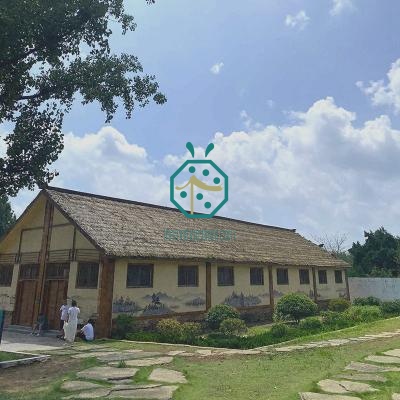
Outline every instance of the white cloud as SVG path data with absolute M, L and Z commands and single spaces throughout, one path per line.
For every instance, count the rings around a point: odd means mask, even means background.
M 353 0 L 332 0 L 332 8 L 330 9 L 330 13 L 332 16 L 336 16 L 341 14 L 345 12 L 350 12 L 355 10 L 355 6 L 354 5 Z
M 400 168 L 400 131 L 393 128 L 389 117 L 384 115 L 359 125 L 355 113 L 336 105 L 333 99 L 328 97 L 317 101 L 305 111 L 292 113 L 290 123 L 283 125 L 254 126 L 253 121 L 244 130 L 227 133 L 217 133 L 209 140 L 214 142 L 215 148 L 209 156 L 228 174 L 230 182 L 230 200 L 218 214 L 269 224 L 297 228 L 302 234 L 319 235 L 339 232 L 347 233 L 352 240 L 361 239 L 363 230 L 375 229 L 382 225 L 396 234 L 400 233 L 397 222 L 400 218 L 400 177 L 397 172 Z M 79 137 L 70 132 L 65 136 L 65 150 L 55 165 L 61 174 L 52 184 L 74 189 L 149 202 L 169 205 L 169 175 L 189 157 L 187 152 L 168 154 L 160 160 L 152 160 L 145 148 L 133 143 L 122 133 L 111 127 L 105 127 L 98 132 Z M 24 191 L 13 203 L 21 211 L 28 198 Z M 196 150 L 196 157 L 203 157 L 205 150 L 199 146 Z M 250 118 L 247 112 L 242 111 L 242 116 L 245 120 Z
M 400 57 L 392 64 L 390 69 L 387 74 L 387 83 L 383 80 L 371 81 L 367 84 L 360 81 L 356 82 L 356 84 L 367 96 L 371 98 L 372 104 L 376 106 L 390 106 L 396 113 L 400 113 Z
M 300 10 L 296 15 L 289 15 L 291 14 L 286 15 L 285 21 L 285 25 L 291 28 L 296 28 L 300 30 L 302 30 L 308 25 L 310 18 L 309 18 L 304 10 Z
M 224 65 L 224 63 L 223 62 L 219 62 L 215 64 L 210 68 L 210 72 L 213 74 L 218 75 L 221 71 Z

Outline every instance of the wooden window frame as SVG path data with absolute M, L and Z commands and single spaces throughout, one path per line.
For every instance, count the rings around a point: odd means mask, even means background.
M 129 288 L 153 288 L 154 276 L 154 264 L 141 264 L 129 263 L 127 267 L 126 287 Z M 148 284 L 130 285 L 129 282 L 129 270 L 133 268 L 146 268 L 150 269 L 150 283 Z
M 325 269 L 321 270 L 318 270 L 318 280 L 319 284 L 324 284 L 322 285 L 328 284 L 327 270 Z M 321 277 L 324 277 L 322 280 Z
M 335 284 L 343 284 L 343 270 L 336 270 L 334 271 L 335 277 Z M 338 273 L 340 273 L 340 280 L 336 279 L 338 278 Z
M 198 287 L 199 285 L 199 269 L 198 265 L 178 265 L 178 287 Z M 188 270 L 191 269 L 195 271 L 194 275 L 195 279 L 195 283 L 188 283 L 188 279 L 189 275 L 185 274 L 185 270 Z M 182 279 L 181 273 L 184 274 L 183 278 L 184 278 L 182 283 L 181 277 Z
M 217 269 L 217 286 L 233 286 L 235 285 L 234 268 L 233 266 L 218 266 Z M 222 270 L 227 270 L 231 271 L 231 275 L 232 281 L 228 283 L 222 282 L 220 272 L 224 271 Z
M 250 267 L 249 273 L 250 275 L 250 285 L 253 286 L 264 286 L 264 268 L 262 267 Z
M 310 283 L 310 270 L 308 269 L 299 269 L 299 281 L 300 285 L 309 285 Z M 304 279 L 304 276 L 302 276 L 302 273 L 306 273 L 307 279 Z
M 19 274 L 19 280 L 37 280 L 39 275 L 39 264 L 35 263 L 26 263 L 20 265 Z M 29 268 L 30 269 L 30 273 L 24 276 L 24 270 Z M 36 274 L 32 274 L 32 273 L 35 269 L 36 270 Z
M 3 273 L 0 273 L 0 277 L 6 276 L 5 277 L 7 278 L 3 283 L 1 279 L 0 280 L 0 287 L 10 287 L 12 286 L 12 282 L 14 271 L 14 265 L 12 264 L 0 264 L 0 271 Z M 2 271 L 2 269 L 8 269 L 8 271 Z
M 276 271 L 277 285 L 289 285 L 289 275 L 288 268 L 277 268 Z M 284 281 L 282 281 L 281 276 L 280 278 L 279 272 L 281 272 L 281 271 L 284 273 L 285 277 Z
M 85 262 L 81 261 L 83 262 L 78 262 L 76 275 L 76 279 L 75 288 L 78 289 L 98 289 L 99 275 L 99 263 L 93 262 Z M 97 266 L 97 280 L 95 286 L 94 284 L 89 286 L 82 285 L 80 281 L 80 271 L 83 266 L 83 268 L 86 266 L 91 266 L 89 267 Z

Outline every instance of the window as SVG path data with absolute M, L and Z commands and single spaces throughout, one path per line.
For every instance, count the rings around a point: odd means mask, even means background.
M 343 283 L 343 279 L 342 270 L 335 270 L 335 283 Z
M 13 265 L 0 265 L 0 286 L 11 286 L 13 273 Z
M 189 286 L 194 287 L 198 286 L 198 266 L 178 266 L 178 286 Z
M 277 271 L 277 284 L 280 285 L 285 285 L 289 284 L 288 271 L 288 269 L 280 268 L 278 268 Z
M 153 264 L 129 264 L 127 272 L 127 287 L 135 288 L 144 287 L 153 287 L 153 272 L 154 268 Z
M 39 265 L 37 264 L 25 264 L 20 266 L 20 279 L 25 280 L 37 279 L 38 277 Z
M 99 265 L 98 263 L 84 262 L 79 262 L 78 265 L 76 284 L 76 288 L 95 289 L 98 287 L 98 279 Z
M 50 280 L 57 280 L 68 279 L 69 275 L 69 263 L 51 263 L 46 266 L 46 278 Z
M 218 277 L 218 286 L 233 286 L 234 284 L 234 274 L 233 267 L 218 267 L 218 273 L 217 271 Z
M 264 285 L 264 269 L 261 267 L 254 267 L 250 268 L 250 285 Z
M 327 271 L 325 270 L 319 270 L 318 273 L 319 283 L 322 284 L 327 284 Z
M 299 272 L 299 278 L 300 284 L 310 284 L 309 271 L 308 269 L 300 269 Z

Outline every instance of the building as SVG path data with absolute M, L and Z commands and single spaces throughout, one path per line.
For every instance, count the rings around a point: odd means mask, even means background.
M 41 191 L 9 231 L 0 240 L 0 308 L 6 309 L 8 323 L 30 326 L 40 312 L 45 312 L 51 329 L 59 326 L 59 308 L 65 298 L 75 299 L 80 307 L 82 321 L 92 317 L 96 319 L 96 328 L 99 336 L 110 335 L 113 318 L 120 313 L 129 313 L 142 320 L 158 318 L 169 315 L 190 319 L 200 318 L 209 307 L 221 303 L 231 304 L 244 313 L 271 314 L 275 301 L 284 294 L 291 292 L 304 292 L 319 303 L 338 297 L 349 297 L 346 273 L 347 264 L 291 230 L 221 217 L 209 219 L 187 219 L 177 209 L 49 187 Z

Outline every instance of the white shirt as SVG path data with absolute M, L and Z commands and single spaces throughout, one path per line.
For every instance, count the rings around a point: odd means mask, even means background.
M 93 340 L 94 338 L 94 330 L 92 324 L 89 323 L 85 325 L 84 326 L 82 329 L 83 334 L 84 333 L 86 340 Z
M 60 309 L 61 315 L 61 319 L 62 321 L 66 321 L 68 318 L 68 308 L 70 308 L 66 305 L 62 305 Z
M 80 312 L 80 309 L 77 307 L 71 307 L 68 309 L 69 321 L 70 322 L 77 322 L 78 320 L 78 316 Z

